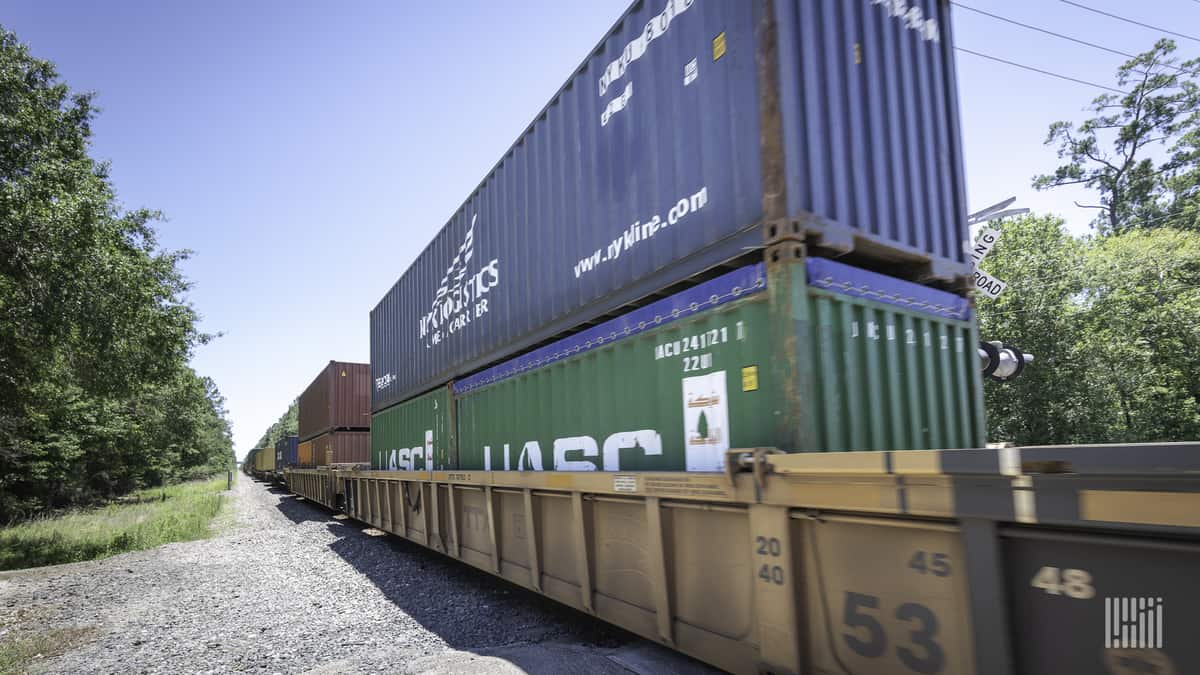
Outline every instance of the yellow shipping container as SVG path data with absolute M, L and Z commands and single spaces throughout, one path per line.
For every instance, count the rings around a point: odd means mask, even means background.
M 275 469 L 275 454 L 272 448 L 261 448 L 255 457 L 255 470 L 262 472 L 273 472 Z

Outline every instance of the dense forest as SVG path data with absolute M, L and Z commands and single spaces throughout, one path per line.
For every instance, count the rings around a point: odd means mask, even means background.
M 198 316 L 185 297 L 190 285 L 178 269 L 188 252 L 163 250 L 158 244 L 153 224 L 161 215 L 146 209 L 126 211 L 119 206 L 106 164 L 89 156 L 92 121 L 97 113 L 91 94 L 70 92 L 49 62 L 35 58 L 15 35 L 0 27 L 0 523 L 53 508 L 94 502 L 144 487 L 213 474 L 228 467 L 232 459 L 230 429 L 220 392 L 212 381 L 197 374 L 188 364 L 194 349 L 213 338 L 197 329 Z
M 1094 116 L 1077 124 L 1063 121 L 1052 124 L 1046 141 L 1064 162 L 1050 174 L 1034 177 L 1034 188 L 1051 189 L 1065 185 L 1084 185 L 1097 193 L 1096 217 L 1087 236 L 1071 237 L 1058 217 L 1029 217 L 993 224 L 1002 235 L 981 268 L 1010 285 L 997 300 L 980 299 L 981 336 L 1003 338 L 1036 355 L 1035 363 L 1013 382 L 987 385 L 988 439 L 1022 444 L 1093 443 L 1186 440 L 1200 439 L 1200 60 L 1180 62 L 1173 42 L 1165 40 L 1120 67 L 1113 88 L 1126 93 L 1100 95 L 1089 107 Z

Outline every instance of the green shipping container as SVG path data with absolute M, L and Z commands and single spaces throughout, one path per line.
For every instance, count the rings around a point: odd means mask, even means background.
M 456 383 L 459 468 L 477 470 L 719 471 L 727 449 L 772 446 L 794 451 L 827 451 L 973 447 L 982 443 L 981 383 L 969 302 L 957 296 L 824 260 L 811 259 L 783 271 L 801 275 L 798 287 L 785 282 L 765 292 L 766 266 L 746 267 Z M 800 301 L 793 304 L 785 294 L 799 287 Z
M 453 455 L 453 409 L 450 387 L 443 387 L 374 414 L 371 419 L 371 465 L 373 469 L 415 471 L 448 468 L 452 468 L 456 460 Z

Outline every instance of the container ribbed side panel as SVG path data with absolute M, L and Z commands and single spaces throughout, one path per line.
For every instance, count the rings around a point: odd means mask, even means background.
M 274 449 L 276 456 L 276 467 L 280 469 L 287 467 L 294 467 L 299 465 L 298 452 L 298 444 L 296 436 L 288 436 L 277 441 Z
M 298 466 L 308 468 L 319 466 L 315 454 L 314 441 L 310 440 L 298 443 L 297 449 L 298 461 Z
M 725 448 L 769 445 L 771 424 L 769 341 L 766 304 L 761 293 L 753 300 L 737 301 L 683 320 L 523 373 L 458 397 L 459 468 L 477 470 L 598 470 L 717 471 L 722 465 Z
M 948 58 L 950 33 L 949 4 L 941 0 L 910 0 L 899 3 L 864 0 L 776 1 L 780 39 L 780 76 L 789 214 L 806 219 L 810 215 L 862 244 L 873 245 L 871 255 L 905 256 L 963 265 L 966 215 L 953 65 Z
M 371 463 L 373 469 L 388 470 L 422 470 L 455 468 L 451 454 L 453 438 L 451 433 L 452 402 L 448 388 L 443 387 L 373 415 L 371 430 Z
M 370 462 L 370 431 L 357 432 L 353 431 L 338 431 L 321 435 L 312 441 L 313 460 L 317 466 L 327 466 L 331 464 L 366 464 Z
M 788 408 L 773 396 L 777 379 L 790 375 L 771 362 L 773 334 L 761 264 L 723 276 L 483 372 L 457 384 L 458 468 L 477 470 L 607 470 L 720 471 L 726 449 L 777 445 L 772 424 Z M 809 366 L 797 371 L 803 407 L 812 425 L 812 442 L 797 450 L 807 452 L 965 448 L 981 445 L 982 413 L 978 393 L 981 386 L 973 314 L 969 303 L 954 295 L 826 260 L 810 259 L 806 263 L 808 320 L 798 323 L 795 337 Z M 424 410 L 407 436 L 416 438 L 419 424 L 429 422 L 428 403 L 419 399 L 385 412 L 400 418 Z M 684 310 L 708 304 L 714 307 L 690 315 Z
M 342 429 L 370 429 L 370 368 L 368 364 L 330 361 L 299 397 L 298 408 L 298 438 L 308 440 L 331 430 Z
M 812 400 L 817 431 L 816 451 L 933 449 L 978 447 L 984 442 L 977 432 L 983 413 L 975 404 L 975 389 L 980 386 L 974 324 L 900 310 L 885 304 L 811 289 L 809 339 L 812 346 L 814 379 Z

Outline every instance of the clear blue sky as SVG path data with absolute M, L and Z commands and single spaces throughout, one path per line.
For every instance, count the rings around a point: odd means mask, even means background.
M 198 351 L 193 365 L 215 379 L 228 400 L 239 457 L 244 454 L 328 360 L 368 360 L 368 312 L 626 7 L 626 0 L 418 3 L 375 0 L 352 3 L 209 0 L 205 2 L 6 0 L 0 19 L 41 57 L 54 61 L 71 87 L 100 93 L 93 154 L 112 163 L 112 176 L 124 205 L 162 209 L 170 219 L 159 226 L 163 246 L 197 252 L 184 266 L 205 330 L 226 335 Z M 1028 188 L 1031 175 L 1055 167 L 1054 152 L 1041 144 L 1049 122 L 1076 118 L 1097 90 L 960 53 L 958 65 L 970 206 L 976 209 L 1015 194 L 1020 205 L 1065 216 L 1073 231 L 1084 232 L 1091 214 L 1071 204 L 1090 197 L 1084 191 L 1037 193 Z M 1108 85 L 1123 58 L 957 10 L 953 24 L 962 47 Z M 1159 35 L 1052 0 L 961 0 L 964 4 L 1135 54 L 1150 47 Z M 1084 4 L 1182 32 L 1200 32 L 1200 3 L 1195 0 L 1084 0 Z M 1183 55 L 1200 55 L 1200 43 L 1178 40 Z

